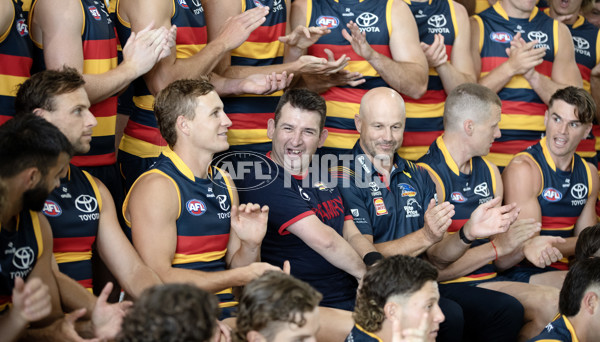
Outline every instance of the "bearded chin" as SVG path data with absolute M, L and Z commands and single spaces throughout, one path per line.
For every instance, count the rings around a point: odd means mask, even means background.
M 42 187 L 36 187 L 36 188 L 28 190 L 23 194 L 23 205 L 24 209 L 34 211 L 41 211 L 43 208 L 46 200 L 49 194 L 47 190 Z

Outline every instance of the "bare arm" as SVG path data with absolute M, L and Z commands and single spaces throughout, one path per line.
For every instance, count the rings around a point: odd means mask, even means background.
M 360 233 L 353 220 L 345 220 L 343 228 L 343 236 L 344 238 L 358 254 L 362 258 L 367 254 L 371 252 L 377 252 L 377 249 L 373 246 L 372 242 L 367 239 L 364 235 Z
M 0 0 L 0 36 L 4 35 L 7 31 L 11 29 L 15 13 L 12 1 L 10 0 Z

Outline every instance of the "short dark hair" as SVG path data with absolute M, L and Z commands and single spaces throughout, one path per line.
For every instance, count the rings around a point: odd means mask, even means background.
M 205 95 L 215 90 L 214 86 L 210 83 L 208 77 L 202 77 L 198 79 L 188 79 L 178 80 L 170 84 L 159 92 L 155 100 L 154 111 L 160 132 L 163 137 L 172 148 L 177 142 L 176 122 L 178 117 L 182 115 L 191 120 L 195 117 L 195 111 L 197 104 L 197 98 Z
M 252 281 L 245 287 L 239 303 L 236 325 L 236 340 L 241 341 L 246 341 L 246 336 L 249 331 L 261 331 L 268 327 L 269 323 L 278 322 L 289 322 L 302 326 L 306 323 L 304 313 L 314 311 L 323 296 L 307 283 L 281 272 L 271 271 Z M 276 334 L 277 330 L 268 333 Z M 268 339 L 275 336 L 264 336 Z
M 548 108 L 552 107 L 554 101 L 561 100 L 576 107 L 576 115 L 579 121 L 584 124 L 591 124 L 594 119 L 596 111 L 596 105 L 591 95 L 585 89 L 570 86 L 557 90 L 551 97 L 549 103 Z
M 572 264 L 561 289 L 559 299 L 559 309 L 560 313 L 570 317 L 577 315 L 581 307 L 581 302 L 586 292 L 590 287 L 595 286 L 600 288 L 600 258 L 595 257 L 579 260 Z
M 355 309 L 353 315 L 354 321 L 369 332 L 375 332 L 380 330 L 385 319 L 384 307 L 390 297 L 397 295 L 409 295 L 420 290 L 428 281 L 437 281 L 438 271 L 430 264 L 422 259 L 403 255 L 395 255 L 381 260 L 368 270 L 364 276 L 362 286 L 358 292 Z
M 49 69 L 34 74 L 30 78 L 20 85 L 15 101 L 15 116 L 24 115 L 31 113 L 36 109 L 39 108 L 51 111 L 55 110 L 54 98 L 59 95 L 70 93 L 84 86 L 85 82 L 82 75 L 74 68 L 64 66 L 61 70 L 56 70 Z
M 135 303 L 122 322 L 122 329 L 117 338 L 121 342 L 161 342 L 194 341 L 202 342 L 209 341 L 214 334 L 219 313 L 217 297 L 191 284 L 173 284 L 159 285 L 146 289 Z
M 327 109 L 325 100 L 318 94 L 305 88 L 296 88 L 286 91 L 281 97 L 274 114 L 274 119 L 275 125 L 277 125 L 281 116 L 281 110 L 286 103 L 290 103 L 291 106 L 305 111 L 313 111 L 318 113 L 320 117 L 320 130 L 323 129 L 325 122 Z
M 0 178 L 9 178 L 30 167 L 34 167 L 38 169 L 42 175 L 46 175 L 51 167 L 55 166 L 61 153 L 67 153 L 71 158 L 74 152 L 71 144 L 61 131 L 55 126 L 44 119 L 30 113 L 31 114 L 16 117 L 8 121 L 0 127 L 0 170 Z
M 600 249 L 600 223 L 597 223 L 596 225 L 585 228 L 578 236 L 577 241 L 575 248 L 575 260 L 581 260 L 589 258 L 594 256 Z

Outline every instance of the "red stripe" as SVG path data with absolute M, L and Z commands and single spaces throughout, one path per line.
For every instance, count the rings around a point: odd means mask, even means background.
M 93 284 L 92 279 L 85 279 L 83 280 L 78 280 L 77 282 L 85 288 L 87 289 L 91 289 L 93 286 Z
M 343 45 L 321 44 L 313 44 L 309 49 L 309 54 L 313 55 L 317 57 L 327 58 L 327 56 L 323 49 L 328 49 L 335 52 L 334 57 L 337 58 L 341 57 L 342 54 L 346 54 L 346 56 L 351 58 L 352 61 L 364 61 L 364 59 L 355 53 L 351 45 Z M 388 45 L 371 45 L 372 48 L 379 53 L 390 58 L 391 58 L 391 52 Z
M 7 303 L 11 303 L 12 301 L 12 296 L 0 296 L 0 305 L 6 304 Z
M 577 219 L 577 217 L 558 217 L 542 216 L 542 229 L 549 229 L 564 228 L 572 226 L 576 223 Z
M 569 265 L 565 263 L 561 262 L 557 262 L 553 263 L 549 266 L 555 268 L 559 270 L 568 271 L 569 269 Z
M 578 145 L 576 151 L 585 152 L 594 152 L 595 150 L 595 146 L 596 140 L 594 139 L 583 139 Z
M 467 219 L 452 219 L 452 222 L 450 226 L 447 231 L 450 232 L 456 232 L 469 220 Z
M 506 57 L 500 57 L 488 56 L 486 57 L 481 57 L 481 72 L 490 72 L 497 67 L 509 59 Z M 549 77 L 551 76 L 552 72 L 552 62 L 544 60 L 541 64 L 535 67 L 536 71 L 537 71 Z
M 310 210 L 300 214 L 281 225 L 278 231 L 281 236 L 291 234 L 287 229 L 289 226 L 297 222 L 302 219 L 311 215 L 315 215 L 315 213 L 311 210 Z
M 194 254 L 201 254 L 210 252 L 226 250 L 229 239 L 229 234 L 222 234 L 218 235 L 192 236 L 177 236 L 177 244 L 176 253 L 189 255 Z
M 92 40 L 87 40 L 83 41 L 83 51 L 84 59 L 88 60 L 93 59 L 109 59 L 117 57 L 117 41 L 115 37 L 110 39 Z
M 535 67 L 535 70 L 541 73 L 546 76 L 551 77 L 552 75 L 552 71 L 553 63 L 549 61 L 544 60 L 541 64 Z
M 594 124 L 592 127 L 592 131 L 594 136 L 596 137 L 600 137 L 600 125 Z
M 577 65 L 579 69 L 583 80 L 588 81 L 590 81 L 591 75 L 591 69 L 586 66 L 581 64 L 577 64 Z
M 358 134 L 358 132 L 356 130 L 342 129 L 330 127 L 326 127 L 328 132 L 331 133 L 350 134 Z
M 332 87 L 326 92 L 322 94 L 323 98 L 327 101 L 335 101 L 347 103 L 360 103 L 363 96 L 368 90 L 364 89 L 350 88 L 346 88 Z
M 0 74 L 5 75 L 17 76 L 24 77 L 29 77 L 32 64 L 32 58 L 30 57 L 16 56 L 12 55 L 0 54 Z
M 496 153 L 515 154 L 520 152 L 524 150 L 528 147 L 537 143 L 539 139 L 537 140 L 516 140 L 501 142 L 495 141 L 492 145 L 490 152 Z
M 110 117 L 116 115 L 118 96 L 113 96 L 106 99 L 101 102 L 95 104 L 90 107 L 90 111 L 94 114 L 95 117 Z
M 207 43 L 207 34 L 206 27 L 204 26 L 202 27 L 177 27 L 177 33 L 176 44 L 192 45 L 205 44 Z
M 91 251 L 92 247 L 96 237 L 94 236 L 87 236 L 83 237 L 55 238 L 53 240 L 54 246 L 52 251 L 56 253 L 65 252 L 86 252 Z
M 276 24 L 272 26 L 261 26 L 254 30 L 246 41 L 251 42 L 269 43 L 271 42 L 278 41 L 278 37 L 285 35 L 286 29 L 286 22 L 281 22 L 283 23 Z
M 71 163 L 78 167 L 82 167 L 87 166 L 87 167 L 111 165 L 116 163 L 116 156 L 114 152 L 110 153 L 101 155 L 79 156 L 75 156 L 71 159 Z
M 451 56 L 453 45 L 449 44 L 445 44 L 446 52 L 447 56 L 450 57 L 451 57 Z
M 266 129 L 268 120 L 274 117 L 274 113 L 253 113 L 249 114 L 243 113 L 239 113 L 237 114 L 228 114 L 228 116 L 232 122 L 232 125 L 230 129 L 234 130 L 239 129 Z
M 546 112 L 547 106 L 543 103 L 532 103 L 520 101 L 502 101 L 502 113 L 515 114 L 539 115 L 541 116 L 545 115 L 545 110 Z
M 0 115 L 0 126 L 7 122 L 9 120 L 13 118 L 12 116 L 4 115 Z
M 405 96 L 404 99 L 406 103 L 410 103 L 431 104 L 436 104 L 445 102 L 447 96 L 444 90 L 427 90 L 423 97 L 417 100 L 412 98 L 408 96 Z
M 430 146 L 435 140 L 439 136 L 444 132 L 441 131 L 417 132 L 404 131 L 404 138 L 402 144 L 403 147 L 412 146 Z
M 491 275 L 495 274 L 497 272 L 486 272 L 488 273 L 484 273 L 472 274 L 465 276 L 469 278 L 477 279 Z
M 149 143 L 160 146 L 167 146 L 167 144 L 163 137 L 162 137 L 158 128 L 146 126 L 136 122 L 132 120 L 129 120 L 124 132 L 126 134 L 137 139 L 142 140 Z

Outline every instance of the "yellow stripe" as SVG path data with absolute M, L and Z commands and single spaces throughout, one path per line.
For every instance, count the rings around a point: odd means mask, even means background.
M 173 265 L 182 264 L 186 264 L 196 262 L 208 262 L 221 259 L 225 256 L 227 249 L 220 251 L 216 251 L 199 254 L 188 255 L 176 253 L 174 256 L 172 263 Z
M 233 187 L 230 181 L 230 180 L 220 168 L 216 167 L 217 170 L 223 179 L 225 183 L 230 197 L 230 202 L 233 198 L 233 195 L 232 190 L 233 192 Z
M 34 39 L 32 34 L 31 33 L 34 30 L 32 29 L 33 23 L 33 15 L 37 1 L 38 0 L 34 0 L 30 8 L 28 16 L 28 20 L 29 28 L 28 26 L 29 32 L 30 32 L 29 36 L 32 41 L 37 47 L 41 48 L 41 44 Z
M 378 77 L 380 76 L 377 72 L 371 65 L 369 62 L 363 60 L 361 61 L 350 61 L 349 60 L 348 65 L 345 69 L 353 72 L 358 72 L 362 74 L 363 76 Z
M 490 7 L 488 0 L 476 0 L 475 7 L 475 13 L 479 13 L 486 9 Z
M 569 225 L 571 226 L 556 228 L 542 228 L 543 231 L 568 231 L 573 229 L 574 227 L 574 225 Z
M 440 185 L 441 189 L 441 197 L 439 198 L 440 202 L 446 198 L 445 193 L 445 186 L 441 178 L 438 173 L 431 168 L 428 164 L 422 163 L 418 163 L 416 164 L 421 166 L 430 172 L 430 174 L 433 174 L 433 177 L 437 180 Z
M 521 156 L 519 155 L 525 156 L 531 159 L 535 164 L 537 166 L 540 173 L 541 181 L 542 186 L 541 186 L 537 195 L 537 196 L 541 195 L 542 191 L 543 191 L 544 177 L 541 166 L 539 164 L 535 159 L 533 156 L 528 153 L 524 152 L 522 152 L 515 155 L 517 156 Z
M 346 134 L 334 132 L 330 132 L 325 143 L 326 148 L 327 147 L 344 148 L 348 149 L 352 148 L 358 139 L 360 134 Z
M 41 231 L 41 226 L 39 221 L 39 217 L 37 212 L 29 211 L 30 216 L 31 216 L 34 232 L 38 246 L 38 259 L 42 255 L 44 247 L 43 241 L 43 237 Z
M 307 15 L 306 16 L 306 20 L 305 27 L 310 27 L 310 22 L 312 18 L 312 0 L 307 0 L 306 5 L 306 11 Z
M 0 95 L 7 96 L 12 96 L 12 97 L 16 96 L 18 89 L 20 84 L 24 82 L 29 78 L 25 77 L 19 76 L 4 75 L 0 75 Z
M 521 75 L 516 75 L 518 76 L 513 76 L 510 80 L 504 87 L 505 88 L 518 89 L 532 89 L 531 86 L 527 80 Z M 482 72 L 480 77 L 483 77 L 489 73 L 490 72 Z M 541 75 L 542 76 L 546 77 L 547 76 Z
M 327 101 L 327 117 L 338 117 L 350 119 L 354 119 L 355 115 L 359 113 L 360 104 L 358 103 L 345 102 L 333 101 Z M 331 135 L 331 132 L 328 134 Z
M 245 0 L 240 0 L 241 4 L 241 11 L 242 13 L 246 11 L 246 5 Z
M 481 52 L 484 41 L 484 26 L 481 18 L 477 15 L 473 16 L 473 17 L 476 21 L 478 23 L 479 29 L 479 52 Z
M 153 95 L 146 95 L 144 96 L 135 96 L 132 98 L 135 106 L 145 110 L 153 111 L 154 103 L 155 99 Z
M 106 59 L 88 59 L 84 60 L 83 65 L 83 73 L 88 74 L 101 74 L 113 69 L 117 67 L 118 62 L 116 57 L 112 58 Z
M 359 330 L 366 334 L 372 338 L 380 342 L 383 342 L 383 340 L 381 339 L 376 335 L 375 334 L 365 330 L 365 329 L 358 324 L 355 324 L 355 327 Z
M 173 151 L 169 148 L 166 148 L 162 153 L 167 157 L 168 157 L 178 170 L 180 172 L 189 179 L 194 182 L 195 182 L 195 177 L 192 170 L 188 167 L 182 159 Z
M 442 136 L 441 136 L 436 139 L 436 143 L 438 146 L 444 157 L 445 161 L 447 165 L 454 174 L 458 176 L 460 173 L 458 166 L 453 159 L 444 143 Z
M 501 114 L 501 120 L 499 124 L 499 129 L 523 130 L 525 127 L 527 130 L 538 131 L 542 132 L 545 131 L 544 116 L 540 115 L 513 114 L 512 114 Z
M 595 65 L 600 64 L 600 31 L 598 31 L 596 43 L 596 61 Z
M 513 154 L 503 153 L 494 153 L 490 152 L 487 156 L 490 161 L 495 164 L 495 165 L 504 167 L 508 165 L 511 160 L 514 156 Z
M 455 32 L 455 37 L 458 37 L 459 35 L 459 31 L 457 23 L 455 10 L 454 5 L 452 0 L 448 0 L 448 2 L 451 14 L 452 21 Z
M 108 136 L 115 135 L 116 119 L 116 115 L 105 117 L 96 117 L 98 124 L 93 128 L 92 137 L 104 136 Z
M 177 44 L 176 49 L 176 57 L 179 58 L 188 58 L 194 55 L 204 48 L 207 44 Z
M 570 333 L 573 340 L 572 342 L 579 342 L 579 340 L 577 336 L 574 328 L 571 323 L 565 315 L 562 316 L 566 326 Z
M 496 274 L 495 272 L 491 274 L 483 277 L 472 278 L 468 277 L 461 277 L 453 280 L 441 282 L 439 283 L 443 284 L 460 283 L 476 281 L 485 280 L 491 279 L 497 276 L 497 272 Z
M 546 137 L 543 137 L 539 142 L 541 146 L 545 160 L 549 167 L 555 172 L 556 172 L 556 166 L 551 156 L 547 147 L 547 142 Z M 572 157 L 572 162 L 573 164 L 574 157 Z
M 591 175 L 591 171 L 589 167 L 589 165 L 585 160 L 581 160 L 582 164 L 583 163 L 586 170 L 587 178 L 589 186 L 591 187 L 593 181 Z M 588 197 L 589 199 L 592 195 L 592 191 L 588 191 Z
M 54 254 L 57 264 L 91 260 L 92 255 L 92 250 L 85 252 L 58 252 L 54 253 Z
M 577 151 L 576 154 L 583 158 L 592 158 L 596 155 L 596 151 Z
M 493 193 L 495 196 L 496 192 L 496 176 L 492 166 L 485 156 L 481 156 L 482 160 L 485 162 L 488 167 L 491 176 L 492 182 Z M 472 172 L 473 172 L 472 168 L 471 171 Z
M 119 7 L 118 5 L 121 0 L 117 0 L 116 11 L 115 10 L 116 14 L 118 20 L 123 26 L 128 28 L 131 29 L 131 27 L 130 23 L 123 19 L 120 14 Z
M 84 174 L 90 183 L 93 189 L 96 198 L 98 203 L 99 212 L 103 211 L 102 210 L 102 197 L 99 191 L 97 184 L 93 178 L 87 171 L 83 170 L 82 169 L 83 173 Z
M 393 30 L 392 23 L 392 16 L 391 12 L 394 0 L 389 0 L 387 1 L 386 10 L 386 22 L 388 31 L 388 35 L 392 36 L 391 35 Z
M 585 80 L 583 80 L 583 88 L 589 93 L 591 93 L 591 86 L 589 81 Z
M 141 158 L 155 158 L 159 156 L 165 149 L 166 151 L 167 146 L 161 146 L 150 143 L 124 134 L 119 146 L 119 149 L 124 151 L 130 154 L 137 156 Z
M 554 19 L 553 24 L 554 43 L 554 56 L 556 56 L 558 50 L 559 42 L 558 25 L 558 21 Z
M 415 161 L 417 160 L 427 153 L 429 146 L 401 146 L 398 150 L 398 154 L 405 159 L 409 160 L 413 160 Z
M 228 141 L 230 145 L 238 145 L 269 142 L 272 140 L 268 138 L 266 129 L 243 129 L 237 130 L 235 129 L 227 131 Z
M 274 41 L 272 42 L 246 42 L 236 49 L 231 52 L 231 56 L 251 58 L 265 58 L 282 57 L 284 53 L 284 44 L 278 41 Z
M 84 7 L 82 2 L 80 0 L 79 4 L 80 3 L 82 14 L 82 22 L 81 35 L 83 35 L 85 30 L 86 21 L 85 18 L 86 18 L 85 13 Z

